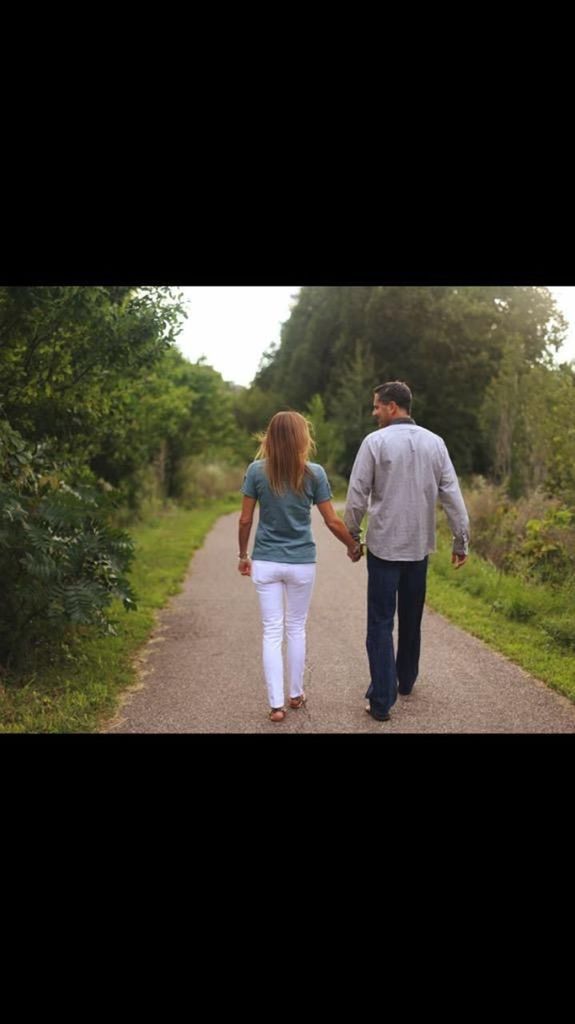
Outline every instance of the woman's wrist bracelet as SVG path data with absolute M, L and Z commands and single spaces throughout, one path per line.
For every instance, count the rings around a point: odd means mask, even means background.
M 238 558 L 241 561 L 245 561 L 249 560 L 250 557 L 249 554 L 242 555 L 240 554 L 239 553 Z

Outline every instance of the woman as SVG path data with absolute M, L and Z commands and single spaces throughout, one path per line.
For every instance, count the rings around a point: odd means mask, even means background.
M 347 547 L 349 557 L 356 562 L 361 556 L 361 549 L 337 515 L 331 502 L 331 490 L 324 468 L 307 460 L 315 448 L 306 419 L 298 413 L 286 410 L 273 416 L 263 437 L 254 462 L 248 467 L 241 490 L 244 496 L 239 526 L 239 573 L 252 577 L 258 594 L 263 626 L 263 665 L 270 707 L 269 718 L 277 724 L 285 719 L 282 645 L 284 626 L 284 597 L 290 708 L 299 709 L 305 701 L 303 686 L 306 638 L 305 627 L 315 576 L 316 549 L 311 530 L 311 505 L 316 504 L 328 528 Z M 259 521 L 251 560 L 247 550 L 255 506 L 260 501 Z

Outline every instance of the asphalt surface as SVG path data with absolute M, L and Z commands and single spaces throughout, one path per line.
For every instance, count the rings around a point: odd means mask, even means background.
M 365 559 L 354 565 L 346 556 L 345 548 L 326 528 L 316 508 L 312 514 L 313 531 L 318 547 L 317 575 L 308 623 L 305 687 L 307 702 L 302 709 L 289 711 L 280 725 L 269 722 L 266 690 L 261 665 L 261 625 L 254 583 L 237 572 L 237 528 L 239 512 L 221 518 L 193 557 L 182 590 L 159 614 L 156 629 L 137 660 L 139 679 L 137 685 L 126 692 L 117 715 L 101 731 L 107 733 L 299 733 L 575 733 L 575 704 L 426 607 L 424 618 L 419 678 L 410 697 L 398 697 L 387 723 L 375 722 L 364 710 L 369 677 L 365 645 L 367 571 Z

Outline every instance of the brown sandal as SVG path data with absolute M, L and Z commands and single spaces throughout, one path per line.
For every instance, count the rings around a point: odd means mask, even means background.
M 278 723 L 284 720 L 286 713 L 285 708 L 281 707 L 282 708 L 272 708 L 269 713 L 269 717 L 272 722 Z
M 291 697 L 289 700 L 289 707 L 292 709 L 298 709 L 302 707 L 306 700 L 305 692 L 300 695 L 301 696 L 295 697 Z

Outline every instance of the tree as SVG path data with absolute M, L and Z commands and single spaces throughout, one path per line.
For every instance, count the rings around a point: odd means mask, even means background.
M 414 393 L 413 415 L 417 422 L 444 437 L 459 473 L 489 473 L 492 450 L 482 428 L 482 410 L 486 392 L 496 377 L 513 339 L 521 338 L 522 358 L 529 367 L 550 362 L 551 350 L 559 344 L 567 326 L 547 288 L 494 286 L 482 287 L 412 287 L 386 286 L 347 288 L 339 287 L 303 287 L 299 300 L 283 329 L 279 349 L 255 380 L 262 391 L 271 389 L 297 408 L 302 408 L 314 394 L 322 395 L 329 418 L 335 417 L 338 398 L 354 403 L 358 397 L 340 389 L 356 358 L 357 346 L 373 364 L 373 378 L 365 383 L 370 403 L 373 387 L 390 379 L 405 380 Z M 356 428 L 347 434 L 345 463 L 349 464 Z M 347 417 L 341 414 L 341 428 L 347 430 Z
M 323 398 L 317 393 L 311 399 L 305 411 L 305 415 L 312 425 L 312 432 L 316 447 L 315 460 L 321 464 L 331 476 L 337 473 L 343 447 L 335 422 L 327 422 Z
M 340 299 L 341 288 L 303 287 L 288 320 L 282 327 L 279 347 L 276 351 L 273 358 L 255 377 L 254 385 L 264 391 L 271 390 L 281 395 L 284 403 L 291 408 L 303 408 L 315 393 L 325 394 L 333 359 L 334 347 L 341 331 Z
M 104 633 L 115 632 L 106 610 L 113 597 L 122 599 L 126 610 L 135 607 L 135 598 L 126 576 L 134 551 L 130 537 L 122 531 L 112 529 L 107 522 L 109 511 L 105 493 L 94 487 L 71 487 L 63 480 L 51 458 L 39 447 L 34 452 L 6 420 L 0 420 L 0 573 L 5 582 L 0 609 L 0 663 L 7 668 L 19 665 L 25 658 L 32 659 L 38 649 L 52 648 L 80 626 L 95 626 Z
M 179 296 L 167 288 L 63 287 L 0 288 L 0 404 L 13 427 L 31 442 L 51 441 L 55 450 L 80 466 L 98 451 L 99 438 L 105 433 L 120 388 L 142 378 L 172 345 L 184 312 Z
M 373 389 L 375 385 L 374 359 L 366 344 L 357 339 L 352 359 L 347 361 L 342 367 L 339 375 L 335 380 L 328 399 L 328 408 L 340 442 L 337 466 L 338 472 L 348 478 L 358 449 L 366 434 L 375 428 L 372 415 L 373 401 Z

